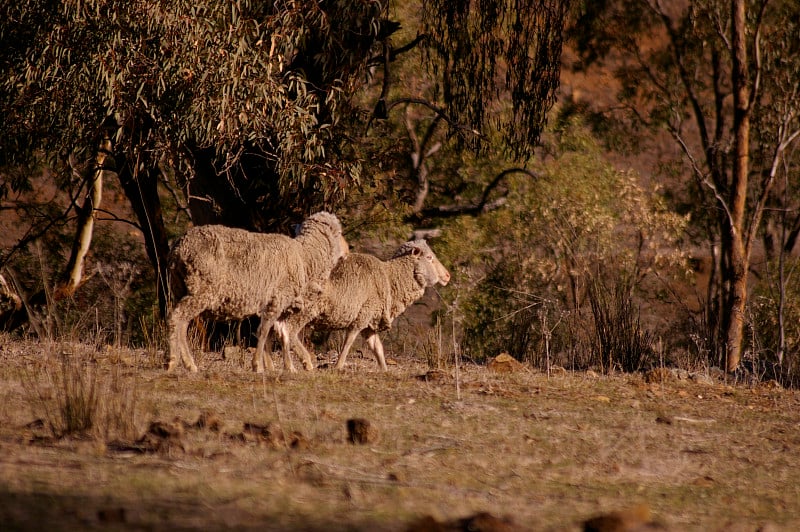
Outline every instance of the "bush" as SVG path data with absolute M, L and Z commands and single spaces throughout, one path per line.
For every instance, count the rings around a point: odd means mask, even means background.
M 505 208 L 487 213 L 476 219 L 457 220 L 446 232 L 446 256 L 457 257 L 463 274 L 453 285 L 460 287 L 459 310 L 464 315 L 463 351 L 478 360 L 504 352 L 542 368 L 553 363 L 574 367 L 617 365 L 627 370 L 636 370 L 647 361 L 650 333 L 643 332 L 638 310 L 644 301 L 655 302 L 662 296 L 642 293 L 639 288 L 656 286 L 646 280 L 659 276 L 670 276 L 682 270 L 685 260 L 679 245 L 687 220 L 669 211 L 656 191 L 648 191 L 635 173 L 618 171 L 603 161 L 599 148 L 579 123 L 567 123 L 557 138 L 553 159 L 536 171 L 540 179 L 516 176 L 508 179 L 508 200 Z M 616 298 L 613 284 L 622 278 L 634 299 Z M 595 334 L 594 329 L 620 326 L 626 327 L 617 339 L 605 332 Z
M 102 371 L 92 359 L 94 355 L 88 351 L 85 344 L 53 344 L 52 351 L 32 365 L 22 378 L 22 383 L 27 393 L 33 411 L 40 415 L 55 438 L 76 434 L 96 436 L 109 441 L 112 437 L 131 438 L 137 433 L 135 423 L 137 396 L 135 382 L 123 379 L 120 373 L 120 365 L 116 363 L 110 371 Z
M 625 279 L 617 280 L 610 289 L 600 278 L 594 280 L 589 291 L 589 299 L 594 321 L 594 334 L 593 351 L 600 367 L 605 373 L 618 369 L 628 372 L 639 371 L 653 362 L 653 338 L 650 332 L 643 331 L 638 312 L 633 303 L 631 282 Z
M 774 263 L 768 263 L 763 280 L 757 284 L 750 299 L 749 310 L 751 333 L 747 343 L 750 355 L 745 361 L 751 365 L 754 372 L 765 378 L 774 378 L 785 386 L 800 387 L 800 286 L 794 278 L 800 271 L 800 260 L 792 259 L 784 266 L 785 278 L 782 309 L 781 305 L 781 290 L 778 269 Z M 783 349 L 781 349 L 781 333 L 783 337 Z

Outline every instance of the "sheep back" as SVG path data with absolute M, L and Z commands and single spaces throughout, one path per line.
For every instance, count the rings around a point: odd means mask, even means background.
M 325 211 L 321 211 L 307 218 L 302 224 L 294 241 L 303 248 L 303 255 L 306 265 L 306 273 L 309 282 L 316 282 L 320 284 L 327 280 L 332 270 L 339 260 L 348 254 L 348 245 L 342 234 L 342 227 L 337 217 Z
M 261 234 L 218 225 L 208 225 L 190 228 L 176 244 L 170 254 L 170 270 L 177 295 L 191 295 L 203 302 L 206 315 L 215 319 L 241 319 L 262 312 L 266 304 L 275 304 L 279 307 L 303 295 L 307 279 L 306 267 L 300 243 L 286 236 L 277 234 Z M 274 301 L 276 294 L 283 302 Z
M 366 254 L 353 253 L 339 263 L 332 271 L 320 304 L 310 313 L 315 316 L 314 325 L 320 328 L 333 330 L 349 328 L 355 326 L 362 328 L 371 327 L 377 330 L 382 328 L 380 322 L 385 310 L 391 307 L 391 283 L 384 267 L 385 263 L 376 257 Z

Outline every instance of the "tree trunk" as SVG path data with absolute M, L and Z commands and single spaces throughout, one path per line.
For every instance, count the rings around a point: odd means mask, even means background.
M 733 0 L 731 5 L 732 13 L 732 79 L 734 106 L 734 154 L 730 194 L 729 229 L 729 263 L 724 272 L 728 278 L 724 279 L 728 293 L 723 319 L 726 342 L 725 364 L 727 371 L 734 371 L 739 366 L 742 351 L 744 324 L 744 313 L 747 300 L 747 275 L 749 263 L 749 247 L 745 243 L 745 209 L 747 198 L 749 163 L 749 144 L 750 122 L 748 66 L 747 62 L 745 0 Z
M 77 214 L 77 224 L 72 249 L 68 263 L 53 293 L 53 297 L 55 301 L 72 296 L 82 281 L 85 258 L 91 246 L 96 211 L 100 206 L 102 199 L 103 178 L 106 171 L 104 167 L 111 148 L 110 138 L 106 135 L 100 145 L 96 159 L 96 166 L 89 170 L 88 185 L 88 190 L 82 207 L 76 208 Z
M 134 176 L 133 171 L 129 164 L 121 164 L 118 176 L 121 184 L 136 216 L 144 236 L 146 253 L 155 271 L 159 310 L 162 317 L 166 317 L 168 307 L 167 256 L 169 252 L 169 245 L 163 217 L 160 199 L 158 195 L 158 179 L 161 171 L 156 167 L 151 168 Z

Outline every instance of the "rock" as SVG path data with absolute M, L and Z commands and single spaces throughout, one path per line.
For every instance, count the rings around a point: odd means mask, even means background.
M 278 448 L 284 446 L 284 434 L 282 429 L 278 423 L 270 422 L 265 425 L 250 423 L 245 423 L 243 433 L 246 440 L 254 440 L 260 445 L 268 446 L 274 448 Z
M 290 447 L 295 450 L 304 450 L 309 449 L 310 443 L 307 437 L 302 433 L 298 431 L 292 432 L 289 444 Z
M 472 516 L 441 523 L 431 516 L 425 516 L 411 523 L 407 529 L 407 532 L 520 532 L 524 529 L 515 523 L 509 518 L 499 518 L 487 512 L 481 512 Z
M 172 422 L 164 422 L 160 421 L 152 422 L 143 436 L 134 443 L 140 447 L 143 452 L 169 452 L 174 449 L 185 450 L 182 440 L 185 433 L 184 424 L 179 420 Z
M 714 378 L 705 373 L 701 373 L 693 373 L 689 375 L 690 380 L 700 384 L 711 385 L 715 384 Z
M 668 425 L 672 425 L 674 421 L 673 417 L 667 414 L 661 414 L 656 417 L 656 423 L 664 424 Z
M 489 362 L 488 366 L 489 370 L 498 373 L 512 373 L 521 371 L 524 369 L 524 365 L 522 364 L 507 353 L 501 353 Z
M 596 516 L 584 522 L 583 527 L 584 532 L 642 532 L 648 530 L 664 530 L 665 528 L 652 520 L 650 508 L 647 505 L 641 504 L 628 509 L 608 513 Z
M 348 419 L 347 421 L 348 440 L 354 444 L 365 444 L 374 443 L 379 440 L 379 432 L 368 420 L 361 418 Z
M 97 513 L 98 520 L 102 523 L 126 523 L 126 512 L 124 508 L 118 507 L 116 508 L 100 509 Z
M 440 370 L 430 370 L 424 374 L 416 376 L 417 379 L 428 382 L 437 382 L 444 381 L 448 375 L 444 371 Z
M 215 432 L 219 432 L 221 428 L 222 423 L 219 417 L 213 411 L 207 410 L 202 412 L 193 427 L 200 429 L 206 429 Z
M 657 367 L 646 372 L 644 376 L 645 382 L 649 384 L 663 384 L 675 381 L 676 377 L 668 368 L 661 367 Z

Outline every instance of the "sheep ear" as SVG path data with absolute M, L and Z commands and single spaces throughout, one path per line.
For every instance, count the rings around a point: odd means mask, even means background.
M 414 256 L 419 256 L 422 254 L 422 250 L 421 249 L 416 247 L 412 247 L 411 250 L 411 254 Z

